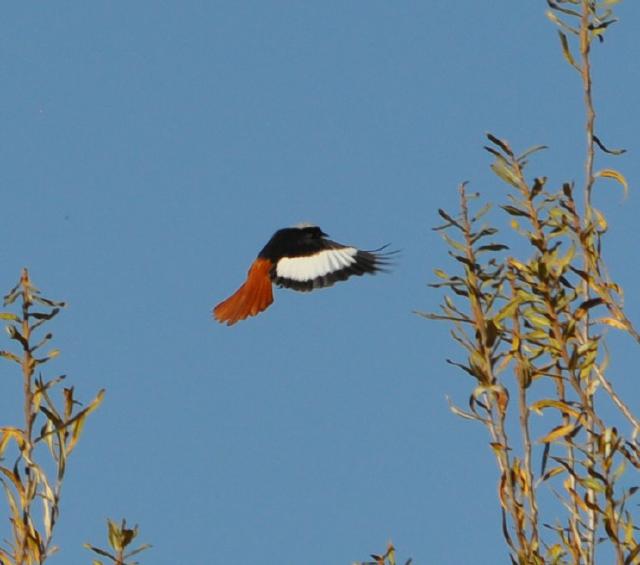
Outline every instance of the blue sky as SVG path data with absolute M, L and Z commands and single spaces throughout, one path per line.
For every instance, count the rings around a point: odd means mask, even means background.
M 349 564 L 383 548 L 389 539 L 416 563 L 506 563 L 495 496 L 496 473 L 484 430 L 449 413 L 445 395 L 465 404 L 472 383 L 444 362 L 457 354 L 445 326 L 418 318 L 411 311 L 436 309 L 439 294 L 427 288 L 433 268 L 447 264 L 446 249 L 431 227 L 438 224 L 437 208 L 455 209 L 457 183 L 467 180 L 489 200 L 505 194 L 489 170 L 483 135 L 490 130 L 521 149 L 544 142 L 551 149 L 535 158 L 530 175 L 549 175 L 551 184 L 581 178 L 584 137 L 579 79 L 561 57 L 554 27 L 545 17 L 546 2 L 391 2 L 372 0 L 365 2 L 93 2 L 15 3 L 4 8 L 0 32 L 0 134 L 2 202 L 0 284 L 8 291 L 25 265 L 47 296 L 67 300 L 70 306 L 52 327 L 62 354 L 48 370 L 66 373 L 84 400 L 106 387 L 106 401 L 92 419 L 70 464 L 57 540 L 62 549 L 51 565 L 91 562 L 82 542 L 103 543 L 106 517 L 127 517 L 154 546 L 140 561 L 159 565 L 222 563 Z M 277 290 L 274 305 L 262 315 L 228 329 L 213 322 L 209 310 L 240 285 L 253 258 L 276 229 L 302 221 L 316 222 L 336 240 L 369 249 L 388 243 L 403 251 L 392 274 L 354 280 L 311 295 Z M 638 3 L 624 2 L 615 9 L 622 20 L 594 50 L 595 95 L 602 141 L 630 150 L 624 158 L 599 162 L 622 170 L 632 185 L 627 201 L 612 181 L 596 197 L 612 224 L 606 248 L 613 276 L 627 288 L 626 303 L 633 318 L 640 319 L 640 303 L 633 291 L 640 275 L 631 241 L 637 237 L 638 122 L 637 95 L 640 82 L 637 48 Z M 3 424 L 15 421 L 18 376 L 5 362 L 1 385 Z M 634 361 L 629 341 L 611 341 L 621 377 Z M 637 408 L 637 388 L 613 376 L 614 381 Z

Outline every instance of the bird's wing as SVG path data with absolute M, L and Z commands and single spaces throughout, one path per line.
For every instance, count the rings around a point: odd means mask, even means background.
M 371 251 L 363 251 L 351 246 L 347 246 L 322 238 L 318 250 L 309 254 L 281 257 L 273 266 L 271 270 L 271 276 L 274 283 L 279 286 L 299 291 L 310 291 L 317 288 L 328 287 L 339 281 L 343 281 L 354 275 L 360 276 L 366 273 L 373 274 L 383 271 L 389 264 L 390 253 L 383 252 L 383 248 Z

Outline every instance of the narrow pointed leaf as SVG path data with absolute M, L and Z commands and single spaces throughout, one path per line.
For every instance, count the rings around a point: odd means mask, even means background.
M 581 72 L 581 68 L 576 62 L 571 53 L 567 37 L 562 31 L 558 30 L 558 33 L 560 38 L 563 54 L 568 63 L 573 67 L 579 72 Z
M 617 171 L 613 169 L 604 169 L 599 171 L 594 174 L 595 177 L 606 178 L 610 178 L 615 180 L 622 185 L 625 198 L 628 193 L 628 184 L 626 178 L 622 174 Z
M 627 152 L 627 150 L 625 149 L 610 149 L 606 147 L 598 137 L 599 136 L 593 135 L 593 139 L 596 144 L 603 152 L 614 155 L 621 155 Z
M 538 440 L 538 443 L 551 443 L 560 438 L 564 437 L 572 432 L 575 428 L 575 424 L 566 424 L 555 428 L 548 434 L 542 438 Z

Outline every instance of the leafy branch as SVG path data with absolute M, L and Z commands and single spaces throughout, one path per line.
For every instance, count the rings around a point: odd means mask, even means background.
M 54 400 L 53 392 L 64 381 L 65 376 L 61 375 L 47 380 L 40 371 L 41 367 L 59 355 L 58 349 L 51 349 L 45 354 L 39 353 L 53 337 L 50 332 L 37 339 L 40 328 L 57 316 L 66 304 L 43 297 L 31 280 L 25 268 L 18 283 L 4 298 L 4 307 L 19 303 L 18 312 L 1 312 L 0 318 L 8 322 L 6 329 L 10 339 L 17 343 L 18 353 L 2 349 L 0 356 L 18 365 L 22 373 L 23 407 L 23 426 L 0 426 L 0 461 L 4 460 L 11 450 L 16 456 L 12 467 L 0 466 L 0 480 L 9 506 L 12 538 L 0 548 L 0 561 L 5 565 L 22 565 L 41 564 L 58 549 L 53 544 L 53 532 L 59 516 L 61 492 L 69 456 L 76 446 L 87 418 L 102 402 L 104 391 L 100 391 L 84 409 L 75 398 L 73 387 L 63 387 L 59 404 Z M 54 471 L 51 475 L 46 474 L 44 462 L 40 462 L 41 454 L 36 448 L 41 445 L 47 448 Z
M 361 562 L 357 562 L 353 565 L 397 565 L 396 557 L 395 548 L 392 543 L 388 543 L 387 549 L 385 553 L 380 555 L 376 554 L 371 554 L 370 556 L 373 561 Z M 409 558 L 403 565 L 411 565 L 413 559 Z
M 444 224 L 436 228 L 444 237 L 458 271 L 451 274 L 436 268 L 437 283 L 430 285 L 445 292 L 439 312 L 420 315 L 452 324 L 452 338 L 464 349 L 465 359 L 448 361 L 471 376 L 474 384 L 465 410 L 452 404 L 453 413 L 486 426 L 499 471 L 499 501 L 502 512 L 502 530 L 513 564 L 575 563 L 593 565 L 600 547 L 609 547 L 617 565 L 640 563 L 640 547 L 631 500 L 639 487 L 630 484 L 627 467 L 640 469 L 639 420 L 614 388 L 607 374 L 608 356 L 603 335 L 612 329 L 626 332 L 640 344 L 640 336 L 624 312 L 621 287 L 609 277 L 601 251 L 608 224 L 604 214 L 593 206 L 593 189 L 601 179 L 614 179 L 627 191 L 627 180 L 614 168 L 595 169 L 596 150 L 615 157 L 625 151 L 607 148 L 595 133 L 596 115 L 593 105 L 590 51 L 594 40 L 603 41 L 606 30 L 615 22 L 610 3 L 587 0 L 548 0 L 550 18 L 558 27 L 563 56 L 581 77 L 586 115 L 587 150 L 582 204 L 576 203 L 574 182 L 566 182 L 554 190 L 548 188 L 546 176 L 527 177 L 528 158 L 546 147 L 538 145 L 518 155 L 505 140 L 489 134 L 486 149 L 493 157 L 492 171 L 508 186 L 507 201 L 500 206 L 515 234 L 527 244 L 531 255 L 526 259 L 509 254 L 509 246 L 497 239 L 498 229 L 485 221 L 490 205 L 472 213 L 471 204 L 478 195 L 468 193 L 464 184 L 459 188 L 460 208 L 456 215 L 440 209 Z M 607 396 L 618 409 L 618 415 L 605 418 L 597 400 Z M 555 496 L 557 505 L 541 504 L 543 490 Z M 548 519 L 549 508 L 562 512 L 562 518 Z M 618 428 L 626 421 L 631 426 L 628 434 Z
M 103 557 L 105 557 L 115 565 L 138 565 L 138 562 L 127 560 L 152 546 L 149 544 L 143 544 L 134 549 L 128 549 L 140 532 L 137 525 L 132 528 L 127 528 L 125 519 L 123 519 L 120 526 L 111 520 L 107 520 L 108 532 L 108 541 L 111 551 L 106 550 L 89 544 L 84 544 L 84 547 Z M 103 565 L 103 561 L 97 559 L 92 561 L 92 565 Z

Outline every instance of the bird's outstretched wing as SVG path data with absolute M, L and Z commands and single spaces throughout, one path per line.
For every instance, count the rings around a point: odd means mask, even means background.
M 266 309 L 273 301 L 272 282 L 278 286 L 300 291 L 307 291 L 330 286 L 339 281 L 345 280 L 354 275 L 373 274 L 387 270 L 391 263 L 391 257 L 395 252 L 385 252 L 386 246 L 372 251 L 365 251 L 329 240 L 324 232 L 317 226 L 301 226 L 278 230 L 261 251 L 249 270 L 246 282 L 230 297 L 216 306 L 213 311 L 214 316 L 219 322 L 231 325 L 250 316 L 254 316 Z
M 354 275 L 374 274 L 386 270 L 389 266 L 392 253 L 384 252 L 384 248 L 371 251 L 363 251 L 351 246 L 347 246 L 328 240 L 322 239 L 323 246 L 317 251 L 311 254 L 283 257 L 276 262 L 271 271 L 271 275 L 274 282 L 278 286 L 300 291 L 310 291 L 317 288 L 329 287 L 339 281 L 343 281 Z

